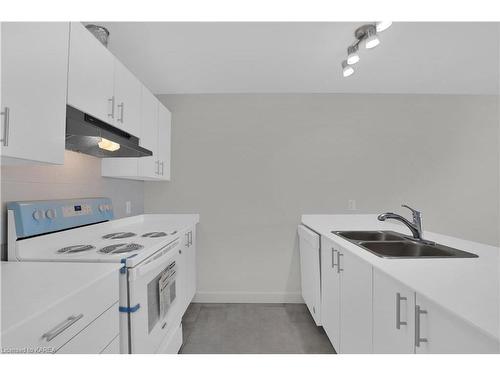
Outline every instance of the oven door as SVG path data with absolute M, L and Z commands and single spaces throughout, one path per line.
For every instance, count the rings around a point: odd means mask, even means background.
M 128 270 L 129 318 L 129 347 L 131 353 L 154 353 L 167 335 L 179 325 L 181 320 L 179 306 L 179 293 L 177 276 L 179 272 L 178 268 L 179 264 L 178 259 L 180 239 L 175 241 L 166 246 L 137 266 Z

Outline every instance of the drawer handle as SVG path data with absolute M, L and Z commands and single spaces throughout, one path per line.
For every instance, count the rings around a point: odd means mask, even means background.
M 428 342 L 428 338 L 421 338 L 420 336 L 421 326 L 420 315 L 423 314 L 427 314 L 427 311 L 422 309 L 419 305 L 416 305 L 415 308 L 415 346 L 419 348 L 421 343 Z
M 396 295 L 396 328 L 399 330 L 402 324 L 403 325 L 407 325 L 407 322 L 401 321 L 401 301 L 406 301 L 407 299 L 407 297 L 402 297 L 400 293 L 398 292 Z
M 64 321 L 58 325 L 48 332 L 42 335 L 42 339 L 46 339 L 47 342 L 49 342 L 74 324 L 84 316 L 83 314 L 80 314 L 75 316 L 73 315 L 69 317 Z

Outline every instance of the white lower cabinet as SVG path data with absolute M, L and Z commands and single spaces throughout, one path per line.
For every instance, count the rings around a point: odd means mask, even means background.
M 101 353 L 107 349 L 109 354 L 111 350 L 108 346 L 117 336 L 117 328 L 119 324 L 118 303 L 116 303 L 97 318 L 76 336 L 58 350 L 58 354 L 90 354 Z M 119 346 L 116 352 L 119 353 Z
M 415 304 L 415 352 L 418 354 L 469 354 L 500 353 L 499 343 L 494 339 L 436 304 L 421 296 L 417 292 Z
M 186 308 L 192 300 L 196 292 L 197 275 L 196 274 L 197 270 L 196 263 L 196 236 L 195 227 L 191 227 L 185 234 L 184 246 L 184 250 L 186 254 L 186 268 L 187 272 L 185 273 L 186 277 L 186 298 L 187 296 Z
M 321 247 L 322 251 L 322 320 L 323 326 L 337 353 L 371 353 L 372 349 L 372 267 L 354 255 L 346 251 L 334 242 L 322 237 Z
M 185 232 L 183 242 L 180 251 L 179 264 L 180 273 L 181 275 L 179 279 L 179 287 L 181 295 L 180 304 L 181 315 L 183 315 L 194 297 L 196 290 L 196 274 L 197 270 L 196 265 L 196 250 L 195 227 L 192 227 Z
M 341 336 L 340 345 L 341 353 L 372 353 L 372 266 L 353 254 L 340 248 L 340 255 L 337 263 L 341 273 L 341 301 L 340 306 L 341 310 L 340 319 L 341 325 L 340 330 Z
M 119 335 L 119 315 L 118 300 L 119 296 L 118 271 L 117 267 L 111 264 L 107 265 L 87 264 L 51 262 L 2 262 L 2 269 L 2 297 L 5 304 L 11 306 L 23 306 L 25 310 L 11 308 L 16 318 L 7 318 L 7 326 L 2 326 L 0 345 L 5 352 L 20 353 L 80 353 L 99 354 Z M 40 283 L 30 288 L 16 288 L 16 282 L 21 280 L 29 284 Z M 74 283 L 74 288 L 65 287 L 61 281 L 71 277 L 75 277 L 67 284 Z M 109 268 L 104 275 L 98 269 Z M 25 317 L 16 322 L 18 314 Z M 4 272 L 8 273 L 4 280 Z M 43 277 L 44 281 L 36 280 Z M 7 317 L 10 312 L 6 311 Z
M 331 240 L 321 236 L 321 313 L 322 325 L 337 353 L 374 353 L 401 354 L 426 353 L 430 354 L 463 353 L 479 354 L 484 353 L 500 353 L 500 342 L 438 304 L 429 300 L 385 273 L 376 269 L 370 264 Z M 387 259 L 388 263 L 397 260 Z
M 333 346 L 338 353 L 340 353 L 340 272 L 335 269 L 335 265 L 338 248 L 335 243 L 321 236 L 321 277 L 322 291 L 321 299 L 322 325 Z
M 414 353 L 414 334 L 415 330 L 414 319 L 415 294 L 413 290 L 409 289 L 395 280 L 378 270 L 373 270 L 373 352 L 379 354 L 410 354 Z

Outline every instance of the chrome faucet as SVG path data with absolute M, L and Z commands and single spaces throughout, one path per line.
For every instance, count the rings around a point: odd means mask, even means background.
M 408 208 L 412 213 L 412 222 L 411 222 L 402 216 L 394 213 L 389 212 L 382 214 L 378 215 L 378 220 L 383 221 L 387 219 L 391 219 L 399 221 L 406 225 L 410 230 L 412 234 L 414 239 L 420 241 L 425 241 L 422 236 L 423 235 L 422 222 L 422 217 L 421 212 L 416 210 L 412 208 L 407 205 L 402 205 L 402 207 Z

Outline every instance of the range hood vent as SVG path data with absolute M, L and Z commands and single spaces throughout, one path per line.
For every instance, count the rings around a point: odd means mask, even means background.
M 102 121 L 76 109 L 67 105 L 66 120 L 66 149 L 91 155 L 99 158 L 120 157 L 137 157 L 152 156 L 152 151 L 139 146 L 139 138 L 132 135 Z M 103 145 L 103 139 L 106 144 L 119 144 L 119 148 L 113 147 L 115 151 L 110 151 L 100 147 L 99 144 Z

